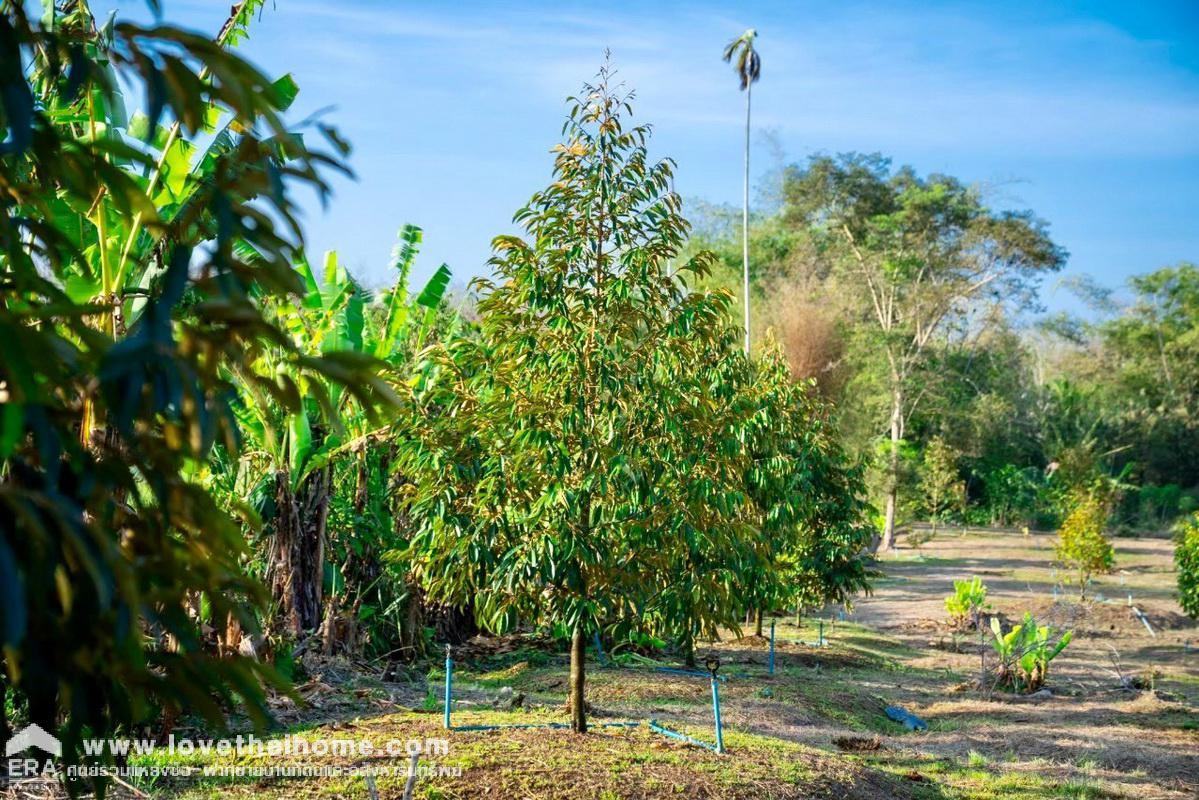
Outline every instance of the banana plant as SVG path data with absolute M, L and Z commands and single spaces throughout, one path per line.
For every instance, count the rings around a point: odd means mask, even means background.
M 409 385 L 410 357 L 424 344 L 447 288 L 451 271 L 443 264 L 414 299 L 409 293 L 408 281 L 421 239 L 421 229 L 407 224 L 401 231 L 392 266 L 396 273 L 393 285 L 379 292 L 368 291 L 341 265 L 335 252 L 327 253 L 320 282 L 306 259 L 299 259 L 295 268 L 306 289 L 296 302 L 266 302 L 267 313 L 290 338 L 289 347 L 313 358 L 349 365 L 376 364 L 374 393 L 392 398 L 392 414 L 380 416 L 374 403 L 364 402 L 357 389 L 296 369 L 296 362 L 281 360 L 269 348 L 246 370 L 293 385 L 302 399 L 290 412 L 256 389 L 254 380 L 237 381 L 245 388 L 238 414 L 249 444 L 242 458 L 235 484 L 265 525 L 262 565 L 282 615 L 280 627 L 294 637 L 321 626 L 327 591 L 345 586 L 344 576 L 325 559 L 329 543 L 328 518 L 334 493 L 334 463 L 347 458 L 356 465 L 355 487 L 379 484 L 378 477 L 366 474 L 377 460 L 368 458 L 369 447 L 386 436 L 400 401 L 396 390 Z
M 236 213 L 256 219 L 258 234 L 257 251 L 276 259 L 286 240 L 252 202 L 267 194 L 291 224 L 287 232 L 299 238 L 292 216 L 295 208 L 282 190 L 285 177 L 315 178 L 314 164 L 335 165 L 334 160 L 319 154 L 311 165 L 290 158 L 303 150 L 278 117 L 289 109 L 299 89 L 290 74 L 271 83 L 243 62 L 216 62 L 195 74 L 196 88 L 208 82 L 214 89 L 190 98 L 164 125 L 165 96 L 174 90 L 158 74 L 146 111 L 128 115 L 116 66 L 129 60 L 143 69 L 136 53 L 127 52 L 114 16 L 98 27 L 87 2 L 71 4 L 46 3 L 42 24 L 52 31 L 90 31 L 80 44 L 91 78 L 83 87 L 72 88 L 73 74 L 64 81 L 58 68 L 50 59 L 33 59 L 29 78 L 48 122 L 101 153 L 100 173 L 124 178 L 123 182 L 109 181 L 83 205 L 63 193 L 50 199 L 44 210 L 50 223 L 66 235 L 83 256 L 66 263 L 60 276 L 65 296 L 73 303 L 90 309 L 89 325 L 118 340 L 136 323 L 166 272 L 173 245 L 196 240 L 232 240 L 217 228 L 229 229 L 233 212 L 221 192 L 236 182 L 241 195 Z M 244 112 L 234 110 L 215 86 L 235 86 L 238 78 L 254 78 L 263 87 L 252 100 L 271 110 L 264 131 L 256 131 Z M 242 0 L 234 5 L 215 42 L 180 33 L 195 47 L 231 47 L 245 34 L 248 23 L 263 0 Z M 84 397 L 80 440 L 87 445 L 106 422 L 97 418 L 95 397 Z M 181 80 L 183 62 L 175 55 L 165 55 L 165 69 Z M 216 266 L 236 271 L 236 264 L 218 254 Z
M 343 405 L 339 411 L 346 442 L 314 454 L 312 464 L 333 463 L 337 491 L 333 510 L 339 524 L 330 530 L 329 549 L 334 562 L 327 566 L 326 575 L 330 593 L 326 606 L 323 643 L 327 653 L 340 646 L 350 649 L 369 638 L 385 650 L 400 648 L 413 655 L 424 644 L 418 613 L 404 564 L 384 563 L 383 554 L 394 551 L 408 535 L 402 520 L 394 514 L 393 488 L 402 478 L 393 475 L 394 437 L 406 436 L 411 417 L 401 413 L 380 427 L 356 405 Z M 421 229 L 407 224 L 400 231 L 392 259 L 394 283 L 376 294 L 367 305 L 361 336 L 352 336 L 354 345 L 387 365 L 394 378 L 410 391 L 423 392 L 434 372 L 433 361 L 419 357 L 426 343 L 438 326 L 438 314 L 452 274 L 443 263 L 415 296 L 409 289 L 411 272 L 422 241 Z M 460 318 L 452 313 L 440 337 L 456 337 Z M 376 636 L 360 637 L 358 627 L 372 625 Z
M 1047 675 L 1049 663 L 1061 653 L 1072 640 L 1074 632 L 1066 631 L 1054 642 L 1052 627 L 1037 625 L 1031 613 L 1025 612 L 1022 624 L 1016 625 L 1005 634 L 997 616 L 990 619 L 993 638 L 992 644 L 1000 662 L 997 679 L 999 684 L 1020 693 L 1034 693 L 1043 686 Z

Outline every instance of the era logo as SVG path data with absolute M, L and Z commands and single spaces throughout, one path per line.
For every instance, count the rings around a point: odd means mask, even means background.
M 5 755 L 8 759 L 7 768 L 8 777 L 13 778 L 30 777 L 56 774 L 57 770 L 48 760 L 43 761 L 35 758 L 18 759 L 11 756 L 32 749 L 37 749 L 56 757 L 60 757 L 62 750 L 60 741 L 38 725 L 34 724 L 21 730 L 5 744 Z

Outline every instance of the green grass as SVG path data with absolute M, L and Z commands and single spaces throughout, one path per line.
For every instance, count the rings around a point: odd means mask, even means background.
M 597 789 L 595 796 L 627 796 L 614 789 L 602 789 L 602 783 L 635 780 L 641 791 L 654 792 L 653 796 L 686 796 L 698 786 L 712 797 L 753 797 L 743 791 L 746 786 L 768 786 L 785 796 L 802 796 L 793 790 L 804 784 L 836 785 L 839 780 L 851 785 L 864 768 L 844 763 L 794 743 L 730 730 L 725 739 L 729 753 L 726 757 L 671 742 L 643 727 L 628 731 L 598 731 L 583 739 L 560 730 L 476 733 L 450 732 L 451 752 L 439 761 L 445 766 L 462 768 L 464 778 L 423 778 L 418 798 L 456 797 L 455 780 L 468 780 L 473 771 L 497 787 L 498 796 L 534 795 L 558 798 L 557 789 L 581 780 Z M 170 784 L 138 787 L 190 800 L 239 796 L 272 798 L 290 796 L 298 785 L 297 780 L 206 776 Z M 303 781 L 305 793 L 320 797 L 362 795 L 362 778 L 347 776 Z M 523 713 L 479 711 L 461 714 L 460 724 L 500 724 L 562 718 L 544 711 Z M 419 725 L 423 731 L 435 731 L 427 717 L 408 714 L 371 722 L 371 732 L 401 734 L 410 725 Z M 376 778 L 380 794 L 399 794 L 404 778 L 393 775 Z M 205 761 L 214 766 L 248 765 L 256 760 L 243 757 L 213 756 Z M 683 725 L 683 733 L 700 737 L 711 732 Z

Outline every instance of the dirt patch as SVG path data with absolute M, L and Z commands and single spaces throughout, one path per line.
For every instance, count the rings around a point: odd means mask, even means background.
M 922 558 L 909 551 L 891 555 L 880 564 L 885 576 L 872 596 L 859 602 L 849 619 L 887 633 L 923 654 L 900 659 L 913 668 L 940 670 L 959 679 L 921 685 L 897 680 L 886 694 L 930 722 L 931 731 L 918 737 L 884 738 L 885 744 L 910 747 L 915 754 L 974 764 L 1008 778 L 1033 770 L 1059 781 L 1101 785 L 1106 793 L 1142 798 L 1178 798 L 1199 796 L 1199 654 L 1192 643 L 1199 640 L 1199 625 L 1182 614 L 1175 601 L 1171 542 L 1157 539 L 1115 539 L 1116 571 L 1097 578 L 1088 603 L 1077 603 L 1071 577 L 1053 566 L 1053 536 L 997 534 L 961 536 L 953 532 L 922 546 Z M 1047 682 L 1054 696 L 1032 702 L 1002 694 L 987 702 L 977 688 L 982 655 L 995 662 L 987 637 L 951 629 L 943 603 L 955 579 L 983 576 L 993 612 L 1011 624 L 1031 611 L 1039 623 L 1074 631 L 1074 641 L 1051 666 Z M 1153 636 L 1129 608 L 1128 595 L 1154 628 Z
M 1076 630 L 1076 635 L 1103 636 L 1114 632 L 1128 638 L 1140 638 L 1146 635 L 1152 636 L 1127 602 L 1081 602 L 1058 600 L 1048 600 L 1031 604 L 1029 610 L 1039 622 Z M 1170 631 L 1195 630 L 1195 623 L 1183 614 L 1155 604 L 1147 608 L 1138 608 L 1148 620 L 1154 632 Z
M 881 737 L 839 736 L 832 739 L 832 741 L 835 746 L 844 751 L 855 752 L 875 752 L 883 749 Z

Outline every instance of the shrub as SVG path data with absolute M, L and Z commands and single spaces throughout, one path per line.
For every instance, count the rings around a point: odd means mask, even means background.
M 991 626 L 994 637 L 992 644 L 1000 660 L 997 678 L 998 686 L 1022 693 L 1035 692 L 1043 686 L 1047 675 L 1049 663 L 1062 652 L 1072 639 L 1073 631 L 1066 631 L 1054 642 L 1052 629 L 1048 626 L 1038 626 L 1030 613 L 1025 612 L 1022 624 L 1014 626 L 1007 634 L 1003 633 L 998 618 L 992 617 Z
M 1107 506 L 1095 495 L 1088 495 L 1077 503 L 1064 521 L 1058 533 L 1059 539 L 1056 550 L 1056 558 L 1067 568 L 1076 571 L 1081 600 L 1085 598 L 1086 588 L 1093 574 L 1110 572 L 1114 562 L 1114 552 L 1110 543 L 1103 534 L 1109 516 Z
M 946 511 L 953 505 L 959 484 L 959 477 L 957 463 L 957 452 L 945 442 L 942 437 L 938 436 L 933 438 L 923 452 L 921 470 L 921 489 L 925 498 L 924 502 L 929 513 L 934 534 Z
M 935 538 L 935 531 L 924 529 L 926 530 L 914 530 L 908 533 L 906 537 L 906 542 L 920 554 L 923 545 L 931 541 Z
M 1199 619 L 1199 513 L 1195 513 L 1191 518 L 1179 525 L 1175 557 L 1180 605 L 1190 617 Z
M 951 617 L 952 623 L 958 628 L 976 629 L 982 612 L 990 607 L 986 602 L 987 589 L 979 577 L 975 576 L 969 580 L 954 580 L 954 594 L 945 598 L 945 606 Z

